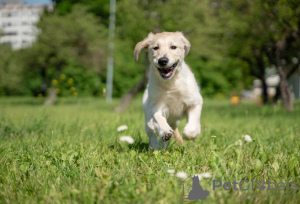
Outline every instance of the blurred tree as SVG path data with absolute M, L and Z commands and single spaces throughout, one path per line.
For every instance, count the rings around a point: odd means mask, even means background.
M 280 77 L 280 82 L 279 87 L 280 91 L 283 101 L 283 105 L 286 110 L 292 111 L 294 106 L 292 93 L 288 84 L 288 78 L 298 69 L 300 64 L 299 60 L 300 56 L 300 6 L 299 1 L 294 0 L 288 1 L 281 0 L 277 1 L 273 0 L 267 0 L 264 5 L 264 9 L 267 13 L 266 17 L 271 19 L 273 21 L 270 27 L 273 28 L 273 34 L 274 36 L 271 42 L 265 51 L 268 58 L 269 62 L 277 68 L 278 73 Z
M 288 77 L 297 69 L 299 69 L 299 52 L 300 42 L 299 38 L 300 14 L 300 5 L 298 1 L 273 0 L 261 1 L 263 0 L 243 1 L 234 0 L 226 1 L 221 0 L 214 2 L 213 6 L 216 11 L 215 17 L 219 19 L 220 24 L 224 26 L 224 41 L 227 45 L 229 55 L 235 57 L 248 63 L 251 74 L 262 80 L 264 104 L 268 101 L 267 94 L 266 76 L 265 69 L 269 66 L 275 66 L 280 76 L 280 92 L 282 96 L 284 108 L 287 110 L 293 110 L 293 100 L 291 92 L 287 82 Z
M 109 21 L 109 1 L 107 0 L 51 0 L 56 4 L 55 11 L 55 12 L 61 15 L 65 15 L 71 12 L 74 6 L 79 5 L 77 4 L 84 5 L 88 9 L 87 11 L 94 14 L 95 16 L 99 17 L 100 22 L 106 26 L 108 26 Z
M 38 73 L 42 76 L 44 91 L 46 87 L 51 87 L 49 100 L 45 102 L 51 104 L 55 101 L 57 92 L 54 90 L 59 78 L 61 74 L 65 74 L 64 69 L 70 66 L 74 69 L 81 69 L 81 76 L 77 75 L 79 78 L 85 76 L 89 73 L 95 73 L 89 75 L 93 78 L 102 71 L 100 69 L 104 55 L 103 51 L 101 48 L 103 43 L 105 43 L 106 33 L 106 29 L 99 26 L 98 22 L 94 15 L 86 12 L 86 8 L 79 6 L 74 6 L 71 12 L 62 17 L 55 13 L 49 13 L 44 15 L 38 25 L 41 32 L 36 43 L 27 51 L 27 67 L 31 67 L 33 68 L 32 72 Z

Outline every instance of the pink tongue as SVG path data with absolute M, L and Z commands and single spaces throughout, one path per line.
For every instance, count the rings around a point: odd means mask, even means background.
M 166 74 L 164 75 L 166 76 L 170 76 L 171 74 L 171 72 L 170 72 Z

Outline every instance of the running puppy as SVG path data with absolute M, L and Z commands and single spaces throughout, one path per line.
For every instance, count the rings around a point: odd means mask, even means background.
M 145 121 L 146 131 L 150 141 L 150 148 L 157 149 L 166 148 L 173 134 L 180 144 L 183 142 L 177 127 L 181 119 L 187 115 L 187 123 L 184 128 L 183 133 L 183 138 L 189 140 L 194 139 L 201 133 L 200 117 L 202 108 L 203 100 L 200 94 L 198 86 L 194 76 L 189 67 L 184 61 L 184 57 L 188 54 L 191 46 L 189 41 L 185 38 L 181 32 L 165 32 L 156 34 L 150 33 L 147 38 L 137 44 L 134 51 L 135 62 L 137 60 L 142 49 L 148 50 L 148 57 L 151 63 L 149 78 L 149 83 L 143 95 L 143 107 L 145 115 Z M 158 141 L 157 135 L 160 139 Z

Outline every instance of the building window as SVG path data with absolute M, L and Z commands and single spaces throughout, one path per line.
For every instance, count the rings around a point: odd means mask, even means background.
M 3 22 L 2 25 L 3 28 L 12 26 L 12 23 L 10 22 Z
M 9 17 L 10 15 L 11 14 L 7 12 L 3 12 L 2 15 L 2 17 Z
M 14 17 L 18 16 L 18 12 L 13 12 L 12 11 L 11 16 Z
M 6 36 L 10 36 L 17 35 L 17 32 L 16 32 L 10 31 L 12 32 L 4 32 L 3 35 Z
M 31 35 L 31 32 L 28 31 L 24 31 L 23 34 L 26 35 Z
M 27 11 L 23 11 L 22 14 L 22 16 L 28 16 L 28 12 Z

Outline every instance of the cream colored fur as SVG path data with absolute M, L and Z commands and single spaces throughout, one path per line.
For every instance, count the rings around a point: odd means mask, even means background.
M 134 53 L 136 62 L 142 49 L 146 49 L 148 52 L 148 56 L 151 63 L 149 78 L 149 83 L 143 95 L 143 107 L 145 115 L 145 123 L 146 129 L 150 142 L 150 148 L 154 149 L 167 148 L 168 142 L 174 134 L 179 143 L 182 143 L 182 139 L 178 131 L 177 127 L 181 119 L 185 116 L 187 117 L 187 122 L 183 131 L 183 138 L 189 140 L 194 139 L 201 133 L 200 117 L 202 108 L 203 100 L 193 73 L 191 71 L 188 65 L 184 62 L 184 58 L 188 53 L 190 49 L 190 42 L 185 38 L 181 32 L 165 32 L 161 33 L 155 34 L 150 33 L 147 38 L 137 44 Z M 162 57 L 168 58 L 168 64 L 164 67 L 171 67 L 175 64 L 178 63 L 171 77 L 167 79 L 163 78 L 158 70 L 161 66 L 158 61 Z

